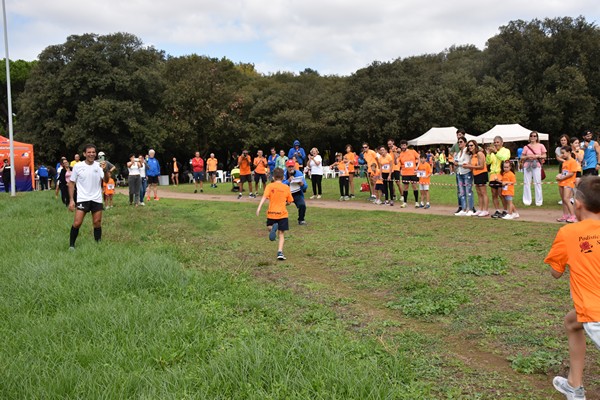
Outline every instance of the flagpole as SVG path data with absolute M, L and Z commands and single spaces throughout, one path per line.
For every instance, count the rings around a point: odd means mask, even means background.
M 5 54 L 6 69 L 7 89 L 8 120 L 9 128 L 9 140 L 10 162 L 11 166 L 10 170 L 11 180 L 11 196 L 15 197 L 16 185 L 16 175 L 15 164 L 14 149 L 12 109 L 11 83 L 10 76 L 10 70 L 7 23 L 5 0 L 2 1 L 4 28 Z

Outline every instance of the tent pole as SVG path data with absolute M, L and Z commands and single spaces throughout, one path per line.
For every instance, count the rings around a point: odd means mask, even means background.
M 10 170 L 11 178 L 11 196 L 15 197 L 16 185 L 16 177 L 15 164 L 14 149 L 12 109 L 11 83 L 10 76 L 10 63 L 9 59 L 8 36 L 6 11 L 5 0 L 2 1 L 4 28 L 5 55 L 7 87 L 7 96 L 8 114 L 9 134 L 10 162 L 11 166 Z

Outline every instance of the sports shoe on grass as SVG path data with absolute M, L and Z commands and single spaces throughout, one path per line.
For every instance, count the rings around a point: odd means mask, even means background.
M 566 222 L 569 223 L 573 223 L 577 222 L 577 218 L 575 216 L 571 216 L 567 218 Z
M 424 207 L 424 209 L 429 209 L 430 208 L 430 204 L 428 202 Z
M 415 202 L 415 208 L 420 208 L 420 204 L 417 202 Z
M 491 215 L 491 218 L 497 219 L 501 217 L 501 212 L 497 210 L 494 214 Z
M 243 195 L 241 194 L 243 193 L 238 193 L 237 199 L 241 199 Z
M 504 216 L 501 218 L 505 220 L 510 220 L 514 219 L 513 214 L 508 214 Z
M 278 223 L 274 223 L 269 234 L 269 240 L 271 241 L 275 241 L 276 237 L 276 233 L 278 229 Z
M 301 225 L 307 225 L 307 222 L 304 220 L 300 221 L 298 221 L 298 224 Z
M 321 199 L 321 195 L 317 195 L 316 199 L 317 197 L 317 199 Z
M 569 385 L 568 381 L 565 377 L 556 376 L 553 380 L 553 385 L 555 389 L 565 395 L 567 400 L 584 400 L 586 399 L 585 395 L 585 391 L 582 385 L 578 388 L 574 388 Z
M 568 216 L 564 215 L 556 220 L 559 222 L 566 222 L 568 218 Z
M 157 196 L 155 196 L 154 199 L 155 201 L 159 201 L 159 197 Z
M 490 215 L 488 211 L 481 211 L 479 215 L 477 216 L 480 217 L 486 217 Z
M 197 193 L 197 190 L 195 188 L 194 193 Z
M 454 214 L 460 213 L 458 212 L 462 211 L 462 208 L 460 207 L 458 207 L 456 211 L 455 210 Z
M 282 253 L 281 251 L 277 253 L 277 259 L 280 260 L 286 260 L 286 258 L 283 253 L 283 251 Z
M 460 211 L 454 214 L 456 216 L 466 216 L 467 214 L 468 213 L 463 210 Z
M 403 202 L 400 207 L 402 208 L 406 208 L 407 207 L 407 203 Z

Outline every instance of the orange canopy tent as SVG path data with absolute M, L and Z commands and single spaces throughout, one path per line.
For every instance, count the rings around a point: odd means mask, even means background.
M 33 145 L 30 144 L 13 141 L 14 149 L 14 159 L 15 183 L 16 191 L 33 191 L 35 180 L 34 158 Z M 0 136 L 0 163 L 5 159 L 10 160 L 10 148 L 9 139 L 2 136 Z M 4 190 L 2 180 L 0 180 L 0 190 Z

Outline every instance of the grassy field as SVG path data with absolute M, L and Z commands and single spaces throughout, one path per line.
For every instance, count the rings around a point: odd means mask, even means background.
M 310 226 L 292 226 L 286 242 L 286 262 L 275 261 L 276 246 L 265 238 L 264 218 L 253 215 L 257 204 L 162 200 L 141 208 L 128 207 L 125 196 L 116 195 L 116 207 L 105 212 L 103 243 L 93 243 L 89 216 L 83 225 L 75 252 L 68 252 L 68 232 L 73 217 L 47 191 L 0 197 L 0 213 L 3 218 L 3 248 L 0 272 L 0 369 L 0 398 L 389 399 L 557 399 L 550 382 L 553 375 L 566 372 L 567 346 L 561 319 L 571 306 L 567 279 L 553 280 L 542 260 L 559 226 L 533 223 L 501 224 L 490 230 L 489 222 L 446 217 L 308 208 Z M 599 366 L 591 346 L 586 378 L 589 399 L 600 396 Z M 176 190 L 189 191 L 191 186 L 179 186 Z M 215 191 L 228 191 L 227 183 Z
M 454 175 L 435 175 L 431 177 L 430 195 L 432 205 L 440 204 L 453 206 L 457 204 L 456 195 L 456 181 Z M 561 207 L 557 203 L 560 199 L 557 186 L 554 179 L 558 171 L 555 165 L 546 168 L 547 173 L 547 177 L 542 186 L 544 198 L 544 204 L 541 209 L 555 210 L 561 214 Z M 323 199 L 328 200 L 336 200 L 340 197 L 337 177 L 333 179 L 329 179 L 323 179 Z M 517 171 L 517 185 L 515 188 L 515 204 L 517 208 L 524 208 L 522 201 L 523 189 L 523 174 Z M 232 183 L 228 182 L 221 184 L 215 189 L 205 182 L 204 185 L 204 193 L 224 194 L 231 193 Z M 355 178 L 355 194 L 358 200 L 367 200 L 369 193 L 360 192 L 360 184 L 366 182 L 366 178 Z M 177 187 L 170 185 L 169 190 L 184 192 L 193 192 L 194 184 L 182 184 Z M 312 195 L 312 188 L 310 180 L 307 180 L 308 186 L 306 197 Z M 409 205 L 414 202 L 412 191 L 412 187 L 409 187 Z M 248 185 L 244 184 L 245 195 L 248 189 Z M 475 193 L 475 205 L 477 205 L 477 196 Z M 490 210 L 492 207 L 492 203 L 490 199 Z M 532 186 L 532 197 L 533 195 L 533 184 Z M 490 191 L 488 187 L 488 195 Z

